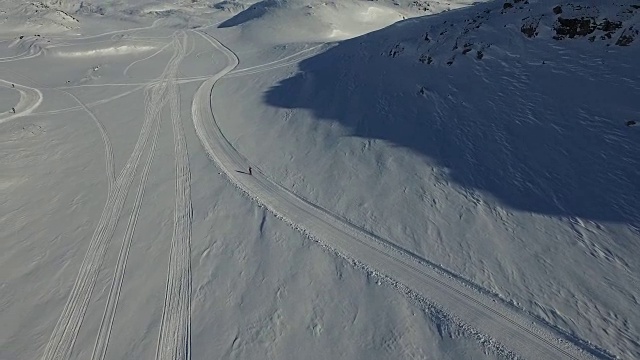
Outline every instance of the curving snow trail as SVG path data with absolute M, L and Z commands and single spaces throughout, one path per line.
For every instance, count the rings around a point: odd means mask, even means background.
M 81 100 L 71 93 L 63 90 L 59 90 L 64 92 L 74 99 L 89 115 L 93 119 L 97 126 L 101 134 L 105 148 L 105 154 L 106 170 L 108 185 L 108 194 L 111 194 L 115 181 L 115 170 L 113 149 L 112 144 L 108 136 L 106 129 L 103 124 L 96 116 Z
M 280 59 L 270 62 L 254 66 L 230 71 L 229 73 L 225 75 L 226 78 L 249 75 L 267 71 L 299 63 L 299 62 L 314 56 L 323 51 L 327 44 L 321 44 L 300 51 Z
M 22 116 L 31 114 L 43 101 L 43 95 L 41 91 L 35 88 L 13 83 L 0 79 L 0 85 L 3 86 L 14 89 L 20 93 L 20 101 L 14 106 L 15 112 L 10 112 L 6 115 L 0 114 L 0 124 Z
M 254 166 L 253 177 L 235 171 L 252 165 L 228 141 L 217 124 L 211 102 L 212 89 L 217 81 L 236 67 L 239 61 L 235 54 L 215 39 L 199 33 L 228 58 L 228 64 L 222 71 L 205 81 L 195 95 L 192 106 L 192 115 L 196 132 L 208 154 L 226 174 L 233 184 L 282 219 L 306 234 L 316 239 L 343 256 L 381 273 L 422 296 L 462 323 L 527 359 L 588 359 L 590 355 L 569 343 L 560 340 L 557 334 L 530 317 L 495 301 L 438 267 L 387 240 L 378 237 L 334 215 L 327 210 L 305 200 L 270 179 Z

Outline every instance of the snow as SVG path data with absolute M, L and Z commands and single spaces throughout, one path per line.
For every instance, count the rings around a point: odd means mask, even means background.
M 639 270 L 640 248 L 639 128 L 624 124 L 639 117 L 635 97 L 640 89 L 638 22 L 640 11 L 633 1 L 521 2 L 422 1 L 320 1 L 310 0 L 131 2 L 58 0 L 41 3 L 0 2 L 0 278 L 0 359 L 21 359 L 380 358 L 462 359 L 515 357 L 542 359 L 635 358 L 640 356 Z M 587 34 L 562 35 L 561 19 L 589 19 Z
M 94 56 L 92 57 L 107 56 L 114 56 L 128 54 L 133 54 L 141 52 L 145 52 L 156 49 L 155 47 L 146 45 L 121 45 L 121 46 L 98 48 L 94 48 L 90 50 L 79 50 L 75 51 L 69 50 L 62 50 L 56 51 L 51 54 L 55 56 L 66 57 L 87 57 Z

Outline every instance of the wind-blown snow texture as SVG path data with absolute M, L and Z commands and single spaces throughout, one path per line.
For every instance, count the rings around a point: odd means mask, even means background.
M 640 3 L 631 0 L 599 1 L 358 1 L 273 0 L 257 1 L 51 1 L 27 3 L 0 0 L 0 192 L 0 267 L 0 359 L 379 358 L 640 358 L 640 245 L 640 152 L 640 115 L 636 99 L 640 89 Z

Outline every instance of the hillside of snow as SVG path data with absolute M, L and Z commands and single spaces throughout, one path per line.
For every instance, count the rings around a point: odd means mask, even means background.
M 307 359 L 354 358 L 371 359 L 631 359 L 640 357 L 640 151 L 640 114 L 636 98 L 640 91 L 640 3 L 635 0 L 503 0 L 499 1 L 441 0 L 231 0 L 157 1 L 55 0 L 24 2 L 0 1 L 0 211 L 0 359 Z
M 532 1 L 505 8 L 503 3 L 493 3 L 405 21 L 367 36 L 342 42 L 324 53 L 301 62 L 297 72 L 278 80 L 267 74 L 250 89 L 233 79 L 225 80 L 213 97 L 221 99 L 225 90 L 242 94 L 243 107 L 225 109 L 222 118 L 235 119 L 223 128 L 244 155 L 297 194 L 337 213 L 377 234 L 397 238 L 401 245 L 479 284 L 500 297 L 569 332 L 627 358 L 640 356 L 638 337 L 638 245 L 640 210 L 638 127 L 625 126 L 628 121 L 638 121 L 639 55 L 637 42 L 624 43 L 635 37 L 640 11 L 629 1 L 607 6 L 559 4 L 563 13 L 554 14 L 555 3 Z M 562 24 L 575 18 L 591 23 L 583 33 L 573 35 Z M 257 118 L 252 108 L 266 102 L 268 113 Z

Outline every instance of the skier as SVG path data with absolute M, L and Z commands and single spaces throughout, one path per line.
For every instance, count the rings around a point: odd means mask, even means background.
M 249 169 L 249 175 L 252 175 L 252 167 L 249 167 L 248 171 Z
M 12 112 L 15 114 L 16 113 L 15 108 L 12 108 Z

